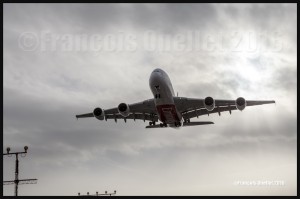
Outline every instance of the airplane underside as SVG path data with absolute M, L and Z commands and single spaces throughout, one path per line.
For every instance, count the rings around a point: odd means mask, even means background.
M 190 122 L 190 119 L 186 119 L 184 120 L 181 115 L 177 110 L 175 104 L 165 104 L 161 105 L 157 105 L 156 108 L 157 112 L 159 116 L 159 120 L 163 123 L 157 124 L 154 122 L 149 122 L 149 126 L 146 126 L 146 128 L 165 128 L 167 127 L 178 128 L 182 126 L 184 127 L 187 126 L 206 125 L 207 124 L 214 124 L 213 122 L 207 121 L 194 122 Z

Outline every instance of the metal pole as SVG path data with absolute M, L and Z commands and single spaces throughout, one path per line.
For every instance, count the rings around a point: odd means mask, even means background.
M 28 147 L 26 145 L 24 148 L 25 151 L 23 152 L 18 152 L 10 153 L 10 147 L 7 147 L 7 153 L 2 154 L 4 155 L 8 155 L 10 158 L 13 154 L 14 155 L 16 156 L 15 167 L 15 180 L 11 181 L 3 181 L 3 185 L 8 185 L 14 183 L 15 185 L 15 196 L 18 196 L 18 185 L 21 184 L 26 184 L 26 182 L 32 182 L 31 184 L 37 181 L 37 179 L 23 179 L 19 180 L 19 163 L 18 156 L 20 153 L 22 158 L 23 157 L 22 154 L 27 154 Z
M 18 194 L 18 185 L 19 181 L 18 177 L 19 169 L 19 165 L 18 154 L 16 154 L 16 159 L 15 174 L 15 196 L 19 195 Z

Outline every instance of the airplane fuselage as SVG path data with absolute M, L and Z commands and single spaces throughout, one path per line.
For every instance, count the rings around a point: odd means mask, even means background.
M 160 69 L 155 69 L 151 74 L 149 81 L 150 88 L 152 92 L 154 97 L 154 101 L 158 117 L 161 122 L 166 125 L 173 126 L 180 126 L 182 123 L 182 117 L 180 113 L 178 111 L 175 105 L 173 97 L 175 96 L 173 88 L 170 79 L 167 74 L 167 73 Z

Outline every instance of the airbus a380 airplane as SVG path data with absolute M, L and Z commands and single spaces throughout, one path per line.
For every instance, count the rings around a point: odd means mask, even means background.
M 166 72 L 161 69 L 157 68 L 151 74 L 149 82 L 151 91 L 152 91 L 154 98 L 132 104 L 121 103 L 115 108 L 107 109 L 95 108 L 93 112 L 91 113 L 76 115 L 76 118 L 94 117 L 100 120 L 114 119 L 116 123 L 118 119 L 124 119 L 125 123 L 127 119 L 150 121 L 148 126 L 145 128 L 156 128 L 173 127 L 201 125 L 210 124 L 214 124 L 213 122 L 205 121 L 191 122 L 189 119 L 203 115 L 208 115 L 212 113 L 217 113 L 221 116 L 221 112 L 228 111 L 231 115 L 231 111 L 236 110 L 242 111 L 246 106 L 251 106 L 275 103 L 275 100 L 265 101 L 267 100 L 262 101 L 246 100 L 242 97 L 240 97 L 235 100 L 224 100 L 214 99 L 211 97 L 206 97 L 205 99 L 201 99 L 181 97 L 176 97 L 169 77 Z M 161 124 L 155 124 L 160 120 Z

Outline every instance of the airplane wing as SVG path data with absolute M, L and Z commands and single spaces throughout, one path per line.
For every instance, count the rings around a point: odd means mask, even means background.
M 205 108 L 204 103 L 204 99 L 189 98 L 181 97 L 174 97 L 174 101 L 178 110 L 182 115 L 184 119 L 189 119 L 195 117 L 197 117 L 203 115 L 208 115 L 214 113 L 218 113 L 220 116 L 222 111 L 223 112 L 228 111 L 231 115 L 231 111 L 236 110 L 237 110 L 236 104 L 236 100 L 226 100 L 218 99 L 214 100 L 215 102 L 215 106 L 213 110 L 209 111 Z M 275 103 L 275 101 L 273 100 L 246 100 L 246 106 L 253 106 L 266 104 Z
M 109 109 L 105 109 L 104 111 L 104 115 L 103 119 L 107 120 L 108 119 L 113 119 L 117 122 L 118 119 L 122 119 L 126 122 L 127 119 L 140 120 L 144 120 L 153 121 L 157 122 L 158 120 L 158 115 L 157 117 L 154 101 L 153 99 L 149 99 L 141 102 L 130 104 L 128 104 L 129 110 L 130 110 L 130 114 L 126 117 L 122 116 L 119 112 L 117 107 Z M 81 118 L 94 117 L 94 113 L 92 111 L 91 113 L 76 115 L 76 119 Z

